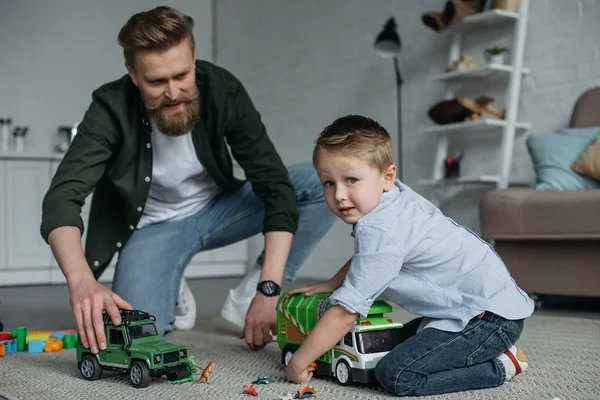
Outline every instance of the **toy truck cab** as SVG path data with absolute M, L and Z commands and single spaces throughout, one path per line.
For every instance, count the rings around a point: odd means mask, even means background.
M 372 305 L 367 318 L 357 320 L 355 325 L 351 329 L 335 346 L 316 360 L 316 373 L 335 377 L 338 382 L 343 385 L 349 385 L 356 381 L 366 383 L 374 381 L 374 369 L 378 362 L 382 358 L 400 342 L 402 323 L 396 323 L 383 315 L 392 311 L 392 307 L 384 301 L 375 301 Z M 315 326 L 318 320 L 330 306 L 329 301 L 330 293 L 307 296 L 300 294 L 282 296 L 278 303 L 278 342 L 282 351 L 282 363 L 287 365 L 293 354 Z
M 103 315 L 107 345 L 106 349 L 95 355 L 88 349 L 83 346 L 80 339 L 76 344 L 78 367 L 83 378 L 89 380 L 95 380 L 101 377 L 104 369 L 129 373 L 130 382 L 135 387 L 139 388 L 148 387 L 153 377 L 157 378 L 166 375 L 169 380 L 182 379 L 188 375 L 187 366 L 187 351 L 186 347 L 165 342 L 157 333 L 154 316 L 138 310 L 120 310 L 122 321 L 121 326 L 115 326 L 107 313 Z

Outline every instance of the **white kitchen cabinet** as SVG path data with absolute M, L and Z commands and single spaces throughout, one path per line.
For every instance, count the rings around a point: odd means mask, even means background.
M 6 227 L 6 242 L 7 268 L 12 269 L 24 268 L 28 269 L 37 268 L 46 268 L 50 265 L 51 256 L 49 248 L 40 235 L 40 230 L 42 206 L 42 201 L 50 182 L 49 163 L 29 160 L 11 160 L 4 163 L 5 198 L 8 211 Z
M 6 230 L 7 224 L 6 220 L 7 216 L 7 207 L 4 206 L 5 192 L 4 167 L 4 163 L 0 161 L 0 271 L 2 271 L 6 268 L 7 264 L 6 249 Z M 1 276 L 0 278 L 0 282 L 2 282 Z

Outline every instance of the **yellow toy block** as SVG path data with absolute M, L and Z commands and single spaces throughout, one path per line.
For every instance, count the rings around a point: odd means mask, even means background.
M 46 342 L 45 349 L 44 347 L 44 352 L 57 352 L 63 349 L 63 341 L 55 338 L 49 338 Z
M 32 332 L 29 332 L 27 336 L 26 337 L 26 343 L 33 340 L 46 340 L 50 338 L 51 332 L 49 331 L 36 331 Z

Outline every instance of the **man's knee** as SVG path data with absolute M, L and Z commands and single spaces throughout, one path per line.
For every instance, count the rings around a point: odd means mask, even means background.
M 375 376 L 377 380 L 384 389 L 390 393 L 397 395 L 416 395 L 418 392 L 418 386 L 423 376 L 414 372 L 407 370 L 405 365 L 395 362 L 394 358 L 389 354 L 379 361 L 375 368 Z
M 322 197 L 322 191 L 321 184 L 315 169 L 311 163 L 305 162 L 294 164 L 288 168 L 290 179 L 297 192 L 311 192 L 315 195 Z

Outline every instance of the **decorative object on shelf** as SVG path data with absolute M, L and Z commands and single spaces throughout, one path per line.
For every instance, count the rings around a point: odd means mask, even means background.
M 27 133 L 29 128 L 27 127 L 16 127 L 13 131 L 13 135 L 15 139 L 15 148 L 16 152 L 23 152 L 24 150 L 24 138 Z
M 2 138 L 2 147 L 0 150 L 3 152 L 8 152 L 9 150 L 9 146 L 10 126 L 12 122 L 11 118 L 0 118 L 0 127 Z
M 403 173 L 402 162 L 403 158 L 402 143 L 402 113 L 401 90 L 403 82 L 398 60 L 398 54 L 400 54 L 402 46 L 400 37 L 396 29 L 397 25 L 394 18 L 390 17 L 386 22 L 382 30 L 377 36 L 374 43 L 374 48 L 377 54 L 385 58 L 393 58 L 396 84 L 397 110 L 397 141 L 398 145 L 397 154 L 398 159 L 397 172 L 398 179 L 402 181 L 403 177 Z
M 505 57 L 509 50 L 505 47 L 495 46 L 488 48 L 484 51 L 484 56 L 487 62 L 491 64 L 505 64 Z
M 493 8 L 498 9 L 504 10 L 517 13 L 519 12 L 519 0 L 493 0 Z
M 464 56 L 452 62 L 450 66 L 445 69 L 445 72 L 450 72 L 471 69 L 476 68 L 476 64 L 472 56 L 470 55 L 464 55 Z
M 453 99 L 445 100 L 438 103 L 431 107 L 428 113 L 429 117 L 437 124 L 448 124 L 469 121 L 474 121 L 480 119 L 483 115 L 497 119 L 504 119 L 505 114 L 504 110 L 500 111 L 490 106 L 494 99 L 487 96 L 482 96 L 474 99 L 462 97 Z
M 448 26 L 460 23 L 464 18 L 480 12 L 484 9 L 485 4 L 485 0 L 447 0 L 443 12 L 428 12 L 423 14 L 421 18 L 423 23 L 430 28 L 437 32 L 445 30 Z
M 444 164 L 445 174 L 445 178 L 454 178 L 460 176 L 460 164 L 463 158 L 464 154 L 461 153 L 457 156 L 447 156 Z
M 55 150 L 62 153 L 66 152 L 72 141 L 77 133 L 78 121 L 71 126 L 59 126 L 58 129 L 59 142 Z

